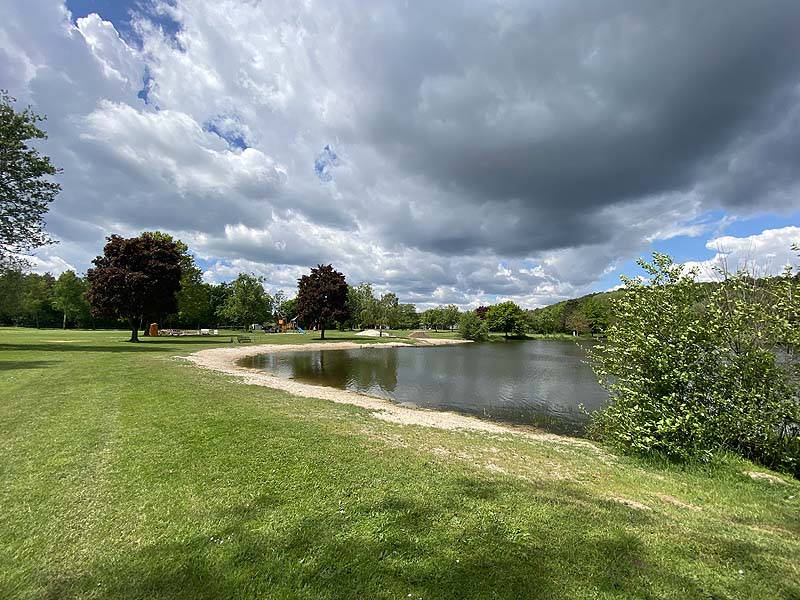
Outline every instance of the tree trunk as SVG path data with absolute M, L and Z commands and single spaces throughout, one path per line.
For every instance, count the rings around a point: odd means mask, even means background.
M 66 312 L 64 312 L 63 319 L 62 329 L 66 330 L 66 323 L 67 317 Z
M 325 330 L 323 327 L 321 330 L 321 338 L 319 339 L 325 339 Z
M 139 342 L 138 333 L 138 324 L 136 318 L 130 318 L 129 323 L 131 330 L 131 337 L 129 342 Z

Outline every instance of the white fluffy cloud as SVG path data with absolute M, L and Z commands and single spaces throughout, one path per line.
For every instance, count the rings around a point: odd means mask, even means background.
M 206 131 L 188 115 L 177 111 L 165 110 L 154 112 L 136 109 L 128 105 L 101 101 L 98 108 L 85 117 L 85 129 L 82 138 L 96 143 L 99 150 L 117 160 L 117 168 L 154 187 L 163 186 L 165 194 L 199 197 L 205 196 L 230 197 L 235 195 L 257 199 L 267 199 L 276 195 L 285 176 L 285 169 L 257 149 L 232 150 L 224 140 L 217 135 Z
M 723 209 L 738 216 L 770 211 L 791 212 L 800 185 L 794 164 L 800 132 L 800 66 L 792 59 L 800 45 L 791 23 L 800 13 L 796 3 L 777 1 L 769 12 L 744 4 L 732 11 L 725 2 L 672 11 L 631 1 L 588 8 L 570 2 L 466 5 L 447 1 L 411 8 L 380 0 L 366 5 L 355 0 L 253 3 L 186 0 L 131 3 L 127 31 L 95 14 L 73 14 L 58 0 L 31 0 L 0 5 L 0 71 L 16 96 L 46 115 L 49 138 L 41 147 L 62 168 L 62 191 L 48 218 L 49 228 L 63 243 L 42 252 L 38 269 L 87 268 L 106 236 L 159 228 L 179 236 L 208 264 L 207 278 L 224 281 L 243 269 L 265 275 L 273 288 L 292 288 L 298 275 L 318 262 L 331 262 L 353 281 L 367 280 L 421 305 L 451 301 L 468 307 L 507 298 L 534 306 L 589 291 L 621 261 L 646 252 L 652 242 L 683 236 L 709 235 L 722 221 L 708 211 Z M 321 178 L 314 160 L 335 154 Z M 177 25 L 175 33 L 162 25 L 165 16 Z
M 706 248 L 715 253 L 713 258 L 703 261 L 691 261 L 686 263 L 689 268 L 698 268 L 701 279 L 709 281 L 719 279 L 718 269 L 722 269 L 732 272 L 744 270 L 764 276 L 779 275 L 787 265 L 795 269 L 800 262 L 797 251 L 792 250 L 792 246 L 800 243 L 800 227 L 791 226 L 777 229 L 769 229 L 755 235 L 739 237 L 723 236 L 709 240 L 706 244 Z

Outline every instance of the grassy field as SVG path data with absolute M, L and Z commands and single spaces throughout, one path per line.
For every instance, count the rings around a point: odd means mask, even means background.
M 573 444 L 387 424 L 355 407 L 299 398 L 199 369 L 176 357 L 221 343 L 209 338 L 145 339 L 138 345 L 125 343 L 127 332 L 76 332 L 0 329 L 0 596 L 4 598 L 305 598 L 309 599 L 568 598 L 800 598 L 800 484 L 755 480 L 743 472 L 763 469 L 735 460 L 705 468 L 652 464 Z M 260 335 L 255 339 L 295 343 L 312 337 Z M 333 342 L 353 335 L 326 331 Z

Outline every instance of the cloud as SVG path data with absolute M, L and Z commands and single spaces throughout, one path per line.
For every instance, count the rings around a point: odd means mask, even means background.
M 90 50 L 102 69 L 104 76 L 110 79 L 117 79 L 123 85 L 135 91 L 141 90 L 145 68 L 145 62 L 142 56 L 124 42 L 112 24 L 108 21 L 104 21 L 96 14 L 91 14 L 85 17 L 78 18 L 76 22 L 77 31 L 81 34 Z
M 96 143 L 101 150 L 116 161 L 118 169 L 141 181 L 149 180 L 154 187 L 166 184 L 170 194 L 199 197 L 204 195 L 229 196 L 234 194 L 255 199 L 262 199 L 275 196 L 285 177 L 285 168 L 257 149 L 231 150 L 220 136 L 205 130 L 187 114 L 176 111 L 166 110 L 155 112 L 136 109 L 128 105 L 101 101 L 98 108 L 86 116 L 83 139 Z
M 762 276 L 780 275 L 786 266 L 794 268 L 800 266 L 800 259 L 797 252 L 792 250 L 792 246 L 800 243 L 800 227 L 791 226 L 777 229 L 769 229 L 754 235 L 741 237 L 723 236 L 709 240 L 706 244 L 706 248 L 715 253 L 713 258 L 703 261 L 688 261 L 685 266 L 698 269 L 700 280 L 711 281 L 719 279 L 719 268 L 732 272 L 743 270 Z
M 767 212 L 789 214 L 797 209 L 800 179 L 795 163 L 800 147 L 800 38 L 796 34 L 800 3 L 783 0 L 758 5 L 742 0 L 715 0 L 696 4 L 646 3 L 624 0 L 588 5 L 578 2 L 462 3 L 449 0 L 412 7 L 380 0 L 365 5 L 355 0 L 252 3 L 154 0 L 129 6 L 130 23 L 113 23 L 95 14 L 71 14 L 55 0 L 0 5 L 0 68 L 20 100 L 47 114 L 49 139 L 40 146 L 62 169 L 63 190 L 48 217 L 49 229 L 62 241 L 53 254 L 82 270 L 102 248 L 104 235 L 159 228 L 178 235 L 209 262 L 208 277 L 225 278 L 236 268 L 253 268 L 280 281 L 319 262 L 332 262 L 355 281 L 368 280 L 422 305 L 446 300 L 466 305 L 507 297 L 531 306 L 591 291 L 603 274 L 661 241 L 714 234 L 728 222 Z

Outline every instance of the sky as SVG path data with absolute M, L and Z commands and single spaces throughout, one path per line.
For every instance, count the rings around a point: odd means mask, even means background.
M 265 276 L 269 290 L 294 291 L 297 278 L 319 263 L 331 263 L 354 284 L 365 280 L 421 308 L 452 302 L 464 308 L 510 300 L 531 308 L 619 285 L 620 274 L 637 275 L 636 258 L 663 251 L 711 276 L 714 265 L 748 266 L 765 275 L 799 261 L 791 245 L 800 241 L 800 8 L 797 0 L 689 2 L 502 0 L 479 2 L 165 0 L 10 0 L 0 4 L 0 87 L 47 118 L 48 139 L 37 146 L 64 171 L 57 177 L 63 188 L 47 216 L 47 229 L 60 243 L 40 250 L 33 259 L 37 272 L 86 271 L 110 234 L 129 236 L 157 228 L 186 241 L 209 282 L 228 281 L 242 271 Z

